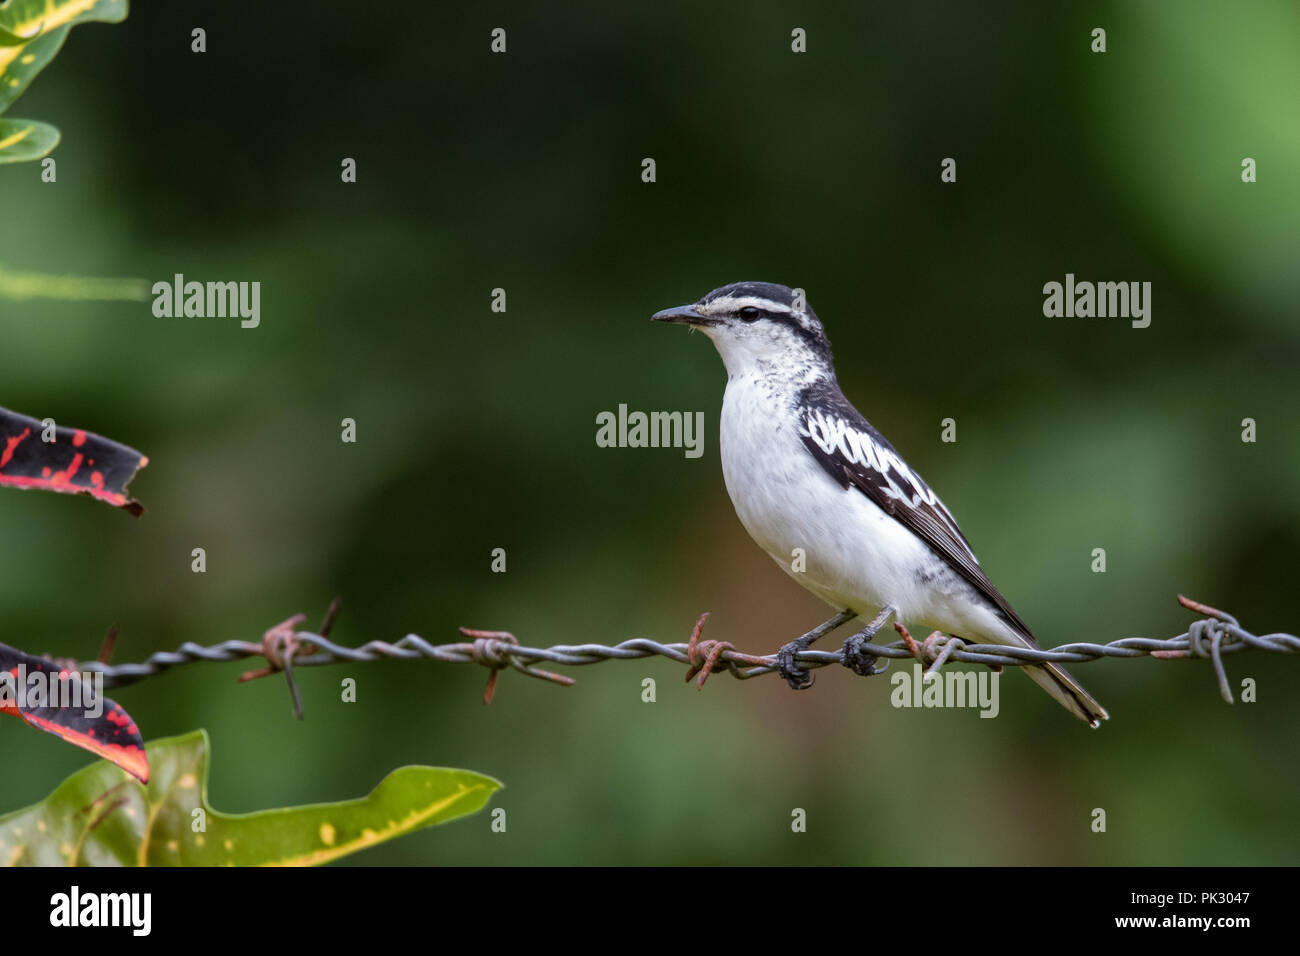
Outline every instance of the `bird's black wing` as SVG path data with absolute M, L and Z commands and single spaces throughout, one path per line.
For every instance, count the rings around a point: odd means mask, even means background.
M 808 388 L 801 396 L 800 434 L 807 449 L 833 479 L 847 489 L 854 487 L 920 538 L 1003 614 L 1007 621 L 1033 643 L 1033 635 L 1023 621 L 987 577 L 957 523 L 938 497 L 892 446 L 831 383 Z

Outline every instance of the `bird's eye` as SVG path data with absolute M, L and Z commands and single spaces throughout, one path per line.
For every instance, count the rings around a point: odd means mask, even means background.
M 762 311 L 758 308 L 753 306 L 740 309 L 739 314 L 742 319 L 747 322 L 751 322 L 756 320 L 762 315 Z

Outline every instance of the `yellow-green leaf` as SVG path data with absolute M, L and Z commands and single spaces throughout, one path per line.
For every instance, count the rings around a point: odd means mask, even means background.
M 128 14 L 128 0 L 8 0 L 0 6 L 0 113 L 4 112 L 22 93 L 35 75 L 58 53 L 70 28 L 79 23 L 93 21 L 117 23 L 122 21 Z M 11 44 L 5 37 L 21 40 L 21 44 Z
M 26 36 L 21 36 L 11 33 L 0 27 L 0 46 L 20 46 L 30 41 L 35 35 L 34 31 L 32 35 Z
M 43 802 L 0 818 L 0 865 L 75 865 L 317 865 L 410 832 L 477 812 L 502 785 L 492 778 L 464 770 L 418 766 L 403 767 L 388 774 L 369 795 L 356 800 L 239 814 L 220 813 L 206 803 L 208 736 L 204 730 L 156 741 L 146 746 L 152 774 L 147 787 L 103 760 L 70 776 Z
M 4 0 L 0 5 L 0 29 L 29 39 L 84 22 L 95 21 L 116 23 L 122 21 L 127 16 L 128 6 L 127 0 Z
M 0 118 L 0 163 L 8 163 L 34 160 L 47 155 L 60 141 L 60 132 L 52 126 L 38 121 Z

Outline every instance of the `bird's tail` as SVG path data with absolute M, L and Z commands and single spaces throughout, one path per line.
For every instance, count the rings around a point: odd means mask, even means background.
M 1098 727 L 1101 720 L 1108 719 L 1108 713 L 1080 684 L 1063 669 L 1053 664 L 1039 664 L 1022 667 L 1026 674 L 1067 709 L 1094 728 Z

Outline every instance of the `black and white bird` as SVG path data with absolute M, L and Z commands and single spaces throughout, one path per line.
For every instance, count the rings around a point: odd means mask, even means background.
M 790 575 L 841 613 L 780 650 L 780 672 L 795 688 L 812 683 L 793 655 L 827 632 L 856 617 L 873 622 L 844 643 L 844 663 L 861 673 L 870 668 L 871 658 L 865 645 L 892 614 L 896 621 L 937 630 L 967 641 L 1038 648 L 1034 635 L 986 575 L 952 515 L 926 483 L 840 391 L 826 334 L 814 311 L 790 288 L 775 284 L 744 281 L 714 290 L 693 304 L 657 312 L 652 319 L 696 327 L 713 341 L 729 373 L 720 418 L 720 452 L 725 484 L 741 522 L 754 539 Z M 1095 728 L 1108 715 L 1098 702 L 1059 666 L 1044 663 L 1022 669 L 1068 710 Z M 795 570 L 795 549 L 803 549 L 802 570 Z

